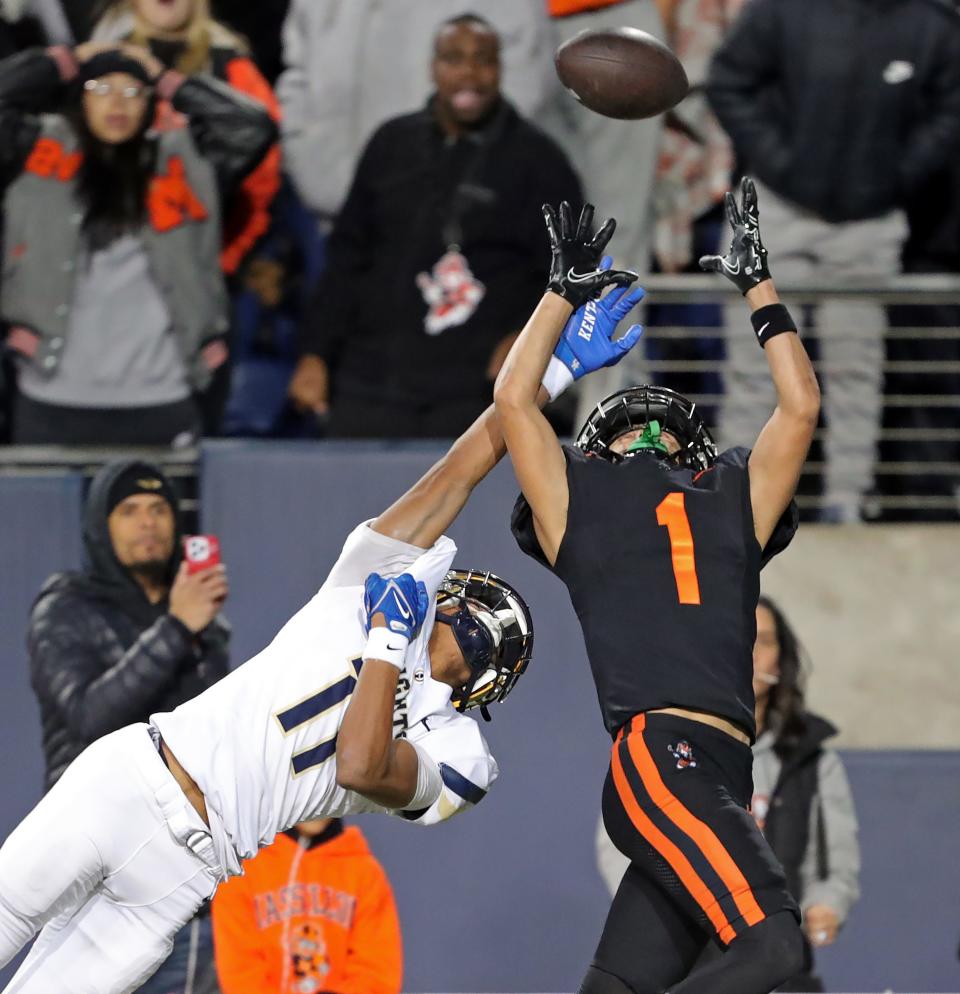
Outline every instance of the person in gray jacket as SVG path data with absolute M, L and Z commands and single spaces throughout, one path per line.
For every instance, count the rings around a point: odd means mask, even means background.
M 799 641 L 782 612 L 770 598 L 761 596 L 757 609 L 757 636 L 754 648 L 754 688 L 758 737 L 754 745 L 752 813 L 785 871 L 788 887 L 801 905 L 803 931 L 808 944 L 805 970 L 778 988 L 781 992 L 824 991 L 823 984 L 814 972 L 813 949 L 832 945 L 859 896 L 860 857 L 856 811 L 841 757 L 824 743 L 838 732 L 827 720 L 806 710 L 804 702 L 802 652 Z M 601 819 L 596 838 L 598 868 L 612 896 L 629 864 L 606 836 Z
M 227 303 L 219 259 L 221 235 L 220 206 L 225 193 L 259 161 L 277 134 L 266 109 L 216 80 L 168 71 L 144 48 L 87 43 L 72 51 L 67 48 L 28 51 L 0 63 L 0 183 L 5 192 L 2 316 L 10 327 L 7 343 L 18 359 L 13 441 L 26 444 L 183 444 L 193 440 L 200 418 L 199 400 L 226 357 Z M 181 116 L 177 127 L 158 133 L 152 130 L 156 97 L 168 98 Z

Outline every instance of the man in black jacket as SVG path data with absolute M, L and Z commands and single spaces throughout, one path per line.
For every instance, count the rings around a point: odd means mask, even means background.
M 759 178 L 770 251 L 777 255 L 780 275 L 792 280 L 877 282 L 898 273 L 907 227 L 903 208 L 955 154 L 960 141 L 960 16 L 943 0 L 755 0 L 746 6 L 711 64 L 707 90 L 713 108 L 733 140 L 741 166 Z M 858 520 L 862 494 L 869 489 L 881 409 L 884 311 L 877 303 L 828 299 L 818 309 L 822 356 L 827 368 L 825 513 L 832 520 Z M 763 358 L 740 346 L 742 335 L 728 335 L 729 376 L 721 426 L 726 437 L 746 437 L 766 417 Z
M 471 14 L 444 23 L 437 32 L 432 70 L 436 93 L 423 110 L 390 120 L 376 131 L 364 152 L 330 239 L 329 265 L 304 328 L 303 357 L 289 388 L 296 405 L 330 417 L 330 434 L 342 437 L 453 437 L 464 431 L 490 402 L 493 382 L 510 344 L 542 293 L 548 246 L 543 226 L 529 205 L 562 200 L 581 202 L 580 184 L 564 153 L 543 133 L 523 119 L 500 93 L 500 39 L 489 23 Z
M 222 565 L 190 575 L 181 559 L 181 544 L 174 489 L 158 468 L 147 463 L 129 460 L 107 464 L 94 479 L 85 510 L 84 540 L 89 565 L 83 572 L 56 573 L 44 585 L 32 609 L 28 638 L 32 685 L 40 705 L 46 766 L 46 789 L 51 788 L 74 758 L 91 742 L 130 723 L 147 721 L 151 713 L 170 710 L 208 688 L 228 672 L 229 625 L 217 614 L 228 592 Z M 172 970 L 182 947 L 203 945 L 212 950 L 209 919 L 188 924 L 179 937 L 169 964 Z M 165 986 L 149 990 L 168 992 L 178 988 L 162 966 L 155 982 L 164 978 Z

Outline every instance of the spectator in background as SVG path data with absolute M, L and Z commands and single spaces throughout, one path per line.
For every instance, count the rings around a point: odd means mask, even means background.
M 548 130 L 570 154 L 577 172 L 584 180 L 586 201 L 596 204 L 609 204 L 620 220 L 617 230 L 617 258 L 643 271 L 651 254 L 652 196 L 663 115 L 640 121 L 613 120 L 586 109 L 559 85 L 552 88 L 553 101 L 545 121 Z M 665 24 L 676 0 L 540 0 L 549 12 L 552 31 L 552 50 L 584 30 L 605 30 L 626 26 L 637 28 L 663 40 L 666 34 Z M 584 421 L 599 401 L 621 388 L 650 380 L 643 361 L 645 346 L 642 342 L 617 367 L 597 372 L 579 383 L 578 423 Z
M 40 706 L 48 790 L 73 760 L 93 741 L 130 723 L 147 721 L 151 713 L 170 710 L 206 689 L 228 673 L 229 627 L 218 613 L 229 591 L 222 565 L 190 576 L 181 560 L 181 538 L 173 486 L 155 465 L 129 460 L 110 463 L 95 476 L 85 508 L 84 541 L 88 564 L 81 573 L 57 573 L 45 583 L 32 608 L 27 641 L 32 685 Z M 209 918 L 200 917 L 180 932 L 169 960 L 143 990 L 149 994 L 175 994 L 191 989 L 197 994 L 209 988 L 201 979 L 213 956 Z M 194 975 L 188 978 L 186 968 L 191 946 L 196 950 Z
M 121 50 L 87 43 L 73 52 L 64 48 L 26 52 L 0 64 L 0 177 L 6 181 L 2 315 L 11 327 L 7 343 L 18 353 L 18 396 L 15 404 L 13 441 L 28 444 L 184 444 L 196 437 L 200 415 L 197 400 L 226 356 L 226 295 L 219 267 L 219 192 L 239 182 L 275 138 L 275 127 L 266 112 L 216 80 L 168 71 L 148 52 L 130 45 Z M 155 95 L 168 99 L 189 123 L 158 135 L 148 132 Z
M 887 394 L 960 396 L 960 375 L 955 364 L 960 360 L 960 339 L 948 336 L 960 334 L 960 300 L 950 302 L 901 304 L 888 309 L 893 330 L 887 341 L 886 358 L 892 362 L 923 362 L 927 365 L 907 371 L 888 372 L 884 383 Z M 906 205 L 910 232 L 903 254 L 903 270 L 910 274 L 960 274 L 960 157 L 956 157 L 913 194 Z M 960 408 L 920 403 L 904 406 L 889 406 L 884 413 L 884 427 L 905 433 L 906 437 L 891 437 L 880 442 L 881 460 L 921 463 L 960 462 Z M 954 476 L 917 465 L 915 473 L 882 475 L 877 484 L 882 496 L 900 499 L 918 496 L 937 501 L 940 506 L 894 507 L 884 517 L 889 520 L 957 521 L 960 516 L 960 496 Z M 922 339 L 898 335 L 898 328 L 950 329 L 931 332 L 932 338 Z M 960 0 L 953 4 L 960 12 Z
M 288 387 L 299 358 L 300 333 L 303 317 L 322 270 L 322 258 L 313 251 L 318 246 L 314 220 L 305 210 L 286 178 L 274 205 L 272 226 L 248 258 L 233 298 L 231 330 L 231 389 L 221 428 L 225 436 L 289 437 L 313 437 L 323 432 L 323 420 L 310 412 L 301 414 L 295 410 L 288 397 Z
M 400 994 L 403 954 L 398 916 L 388 879 L 357 826 L 345 828 L 340 820 L 327 818 L 304 822 L 283 834 L 244 865 L 244 874 L 220 886 L 212 904 L 216 965 L 221 994 Z
M 751 811 L 785 870 L 789 888 L 801 905 L 804 933 L 812 948 L 832 945 L 859 895 L 860 858 L 854 802 L 841 758 L 824 743 L 838 733 L 834 725 L 805 709 L 801 646 L 785 615 L 769 597 L 761 596 L 757 610 L 757 636 L 754 649 L 754 688 L 758 737 L 754 747 L 754 790 Z M 806 972 L 779 989 L 789 991 L 824 991 L 822 983 L 813 974 L 812 956 Z
M 189 76 L 201 73 L 210 74 L 261 104 L 277 122 L 280 117 L 280 109 L 272 89 L 251 59 L 245 41 L 209 16 L 209 0 L 114 0 L 94 32 L 94 40 L 131 42 L 149 49 L 164 66 Z M 280 187 L 280 147 L 275 145 L 265 152 L 259 147 L 260 156 L 242 182 L 231 189 L 223 209 L 223 248 L 221 263 L 228 276 L 235 273 L 245 257 L 270 225 L 270 206 Z M 161 102 L 157 125 L 161 129 L 181 127 L 183 123 L 167 103 Z
M 291 396 L 300 407 L 321 413 L 330 408 L 330 434 L 341 437 L 443 437 L 459 435 L 491 401 L 492 383 L 510 346 L 542 292 L 549 243 L 541 219 L 529 204 L 582 200 L 578 181 L 564 154 L 542 133 L 522 118 L 500 92 L 499 37 L 490 23 L 474 14 L 443 23 L 436 34 L 433 64 L 435 92 L 423 110 L 391 120 L 376 131 L 363 154 L 330 241 L 329 264 L 305 323 L 304 354 L 290 385 Z M 412 215 L 403 205 L 418 204 Z
M 757 635 L 753 652 L 755 708 L 758 737 L 754 745 L 752 813 L 785 871 L 788 887 L 802 908 L 804 936 L 808 944 L 806 970 L 777 989 L 781 991 L 824 991 L 821 980 L 815 976 L 811 948 L 832 945 L 859 895 L 860 862 L 857 819 L 848 780 L 839 754 L 824 745 L 838 730 L 829 722 L 805 709 L 802 653 L 798 639 L 781 611 L 768 597 L 761 596 L 757 609 Z M 629 863 L 606 835 L 601 819 L 596 838 L 598 866 L 612 897 Z M 719 955 L 719 950 L 711 949 L 709 955 Z
M 431 85 L 426 71 L 431 55 L 431 43 L 438 24 L 465 11 L 468 0 L 359 0 L 292 0 L 283 35 L 284 59 L 287 68 L 277 84 L 283 111 L 283 144 L 286 169 L 306 207 L 327 227 L 342 206 L 361 152 L 375 130 L 388 119 L 422 103 Z M 542 0 L 485 0 L 478 7 L 503 39 L 502 58 L 506 89 L 521 112 L 536 117 L 556 83 L 552 67 L 552 50 Z
M 927 0 L 756 0 L 746 5 L 714 59 L 708 82 L 708 95 L 720 121 L 731 136 L 741 166 L 766 184 L 759 190 L 771 252 L 777 255 L 780 275 L 788 279 L 881 281 L 898 273 L 907 226 L 903 207 L 955 154 L 960 141 L 960 18 L 948 4 Z M 821 355 L 826 364 L 825 519 L 859 521 L 863 496 L 869 490 L 881 412 L 883 341 L 886 322 L 882 306 L 866 300 L 829 299 L 816 309 Z M 727 336 L 729 376 L 721 428 L 724 438 L 746 437 L 766 418 L 772 406 L 763 358 L 737 334 Z

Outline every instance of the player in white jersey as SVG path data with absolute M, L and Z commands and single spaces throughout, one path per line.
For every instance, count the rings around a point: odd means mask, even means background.
M 483 799 L 498 770 L 476 723 L 461 712 L 505 699 L 529 661 L 534 635 L 524 601 L 507 583 L 488 573 L 450 570 L 456 547 L 444 534 L 476 486 L 503 456 L 506 447 L 492 406 L 408 492 L 376 519 L 356 527 L 318 594 L 289 621 L 266 649 L 201 695 L 176 709 L 106 736 L 89 746 L 0 848 L 0 966 L 37 933 L 41 935 L 5 992 L 24 994 L 116 994 L 135 990 L 166 957 L 176 932 L 240 863 L 297 821 L 382 810 L 425 825 L 443 820 Z M 609 321 L 590 316 L 590 335 L 580 335 L 598 356 L 557 352 L 561 384 L 624 355 L 628 347 L 610 342 L 621 313 L 611 304 Z M 596 271 L 588 275 L 597 289 L 623 275 Z M 560 345 L 582 330 L 576 312 Z M 541 306 L 532 321 L 559 320 Z

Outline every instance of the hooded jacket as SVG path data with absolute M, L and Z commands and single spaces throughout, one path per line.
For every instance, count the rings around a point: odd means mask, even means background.
M 169 711 L 206 689 L 228 672 L 229 625 L 219 616 L 197 637 L 168 612 L 167 598 L 153 605 L 115 555 L 109 534 L 107 504 L 112 483 L 137 460 L 122 460 L 106 466 L 93 481 L 85 509 L 84 542 L 88 564 L 84 571 L 56 573 L 45 582 L 32 608 L 27 640 L 32 686 L 40 705 L 47 790 L 55 783 L 72 760 L 91 742 L 130 723 L 146 721 L 151 713 Z M 171 582 L 180 564 L 181 533 L 177 527 L 167 580 Z M 162 478 L 159 469 L 143 462 L 145 472 Z
M 707 82 L 707 95 L 720 122 L 731 137 L 742 167 L 766 183 L 774 192 L 834 223 L 880 216 L 921 192 L 927 180 L 954 157 L 960 141 L 960 15 L 944 0 L 755 0 L 746 4 L 714 58 Z
M 361 830 L 334 821 L 324 834 L 313 839 L 300 838 L 295 830 L 277 836 L 275 842 L 245 864 L 244 873 L 219 887 L 212 908 L 218 977 L 223 994 L 289 994 L 308 991 L 342 994 L 400 994 L 402 967 L 401 934 L 392 892 L 383 869 L 371 853 Z

